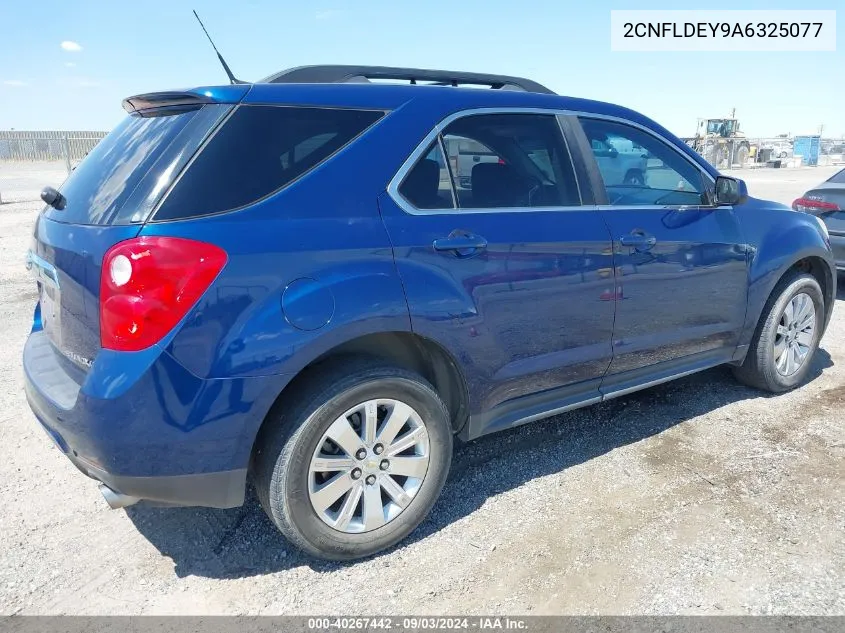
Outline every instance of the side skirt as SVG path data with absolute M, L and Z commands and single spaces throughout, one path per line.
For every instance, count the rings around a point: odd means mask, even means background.
M 547 418 L 571 410 L 591 405 L 654 386 L 726 363 L 736 362 L 734 350 L 718 349 L 618 374 L 525 396 L 505 402 L 484 413 L 472 415 L 457 436 L 466 442 L 491 433 L 519 426 L 540 419 Z

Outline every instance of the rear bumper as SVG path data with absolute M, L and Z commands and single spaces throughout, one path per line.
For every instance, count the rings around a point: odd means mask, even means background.
M 138 477 L 111 474 L 90 464 L 71 453 L 64 453 L 80 471 L 96 481 L 104 484 L 113 491 L 137 499 L 178 506 L 198 506 L 218 508 L 228 508 L 237 507 L 243 504 L 246 483 L 247 469 L 189 475 Z
M 86 475 L 125 495 L 166 504 L 226 508 L 243 504 L 247 471 L 253 439 L 276 394 L 280 376 L 204 380 L 193 376 L 163 350 L 151 350 L 146 356 L 101 352 L 88 374 L 77 374 L 55 351 L 45 333 L 36 330 L 26 342 L 23 358 L 26 397 L 34 415 L 59 449 Z

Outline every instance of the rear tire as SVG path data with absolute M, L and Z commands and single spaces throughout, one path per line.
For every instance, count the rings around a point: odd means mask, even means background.
M 744 384 L 763 390 L 778 393 L 793 389 L 803 382 L 809 370 L 820 340 L 824 321 L 824 301 L 821 289 L 816 279 L 811 275 L 795 271 L 788 274 L 778 283 L 764 308 L 745 360 L 741 366 L 734 368 L 734 375 Z
M 316 557 L 332 560 L 347 560 L 368 556 L 392 546 L 406 537 L 428 514 L 440 494 L 448 474 L 452 456 L 452 430 L 448 410 L 431 385 L 419 375 L 372 359 L 350 359 L 312 371 L 313 378 L 297 390 L 297 398 L 268 420 L 258 440 L 253 469 L 255 486 L 262 507 L 277 527 L 295 546 Z M 388 420 L 396 412 L 396 421 L 407 413 L 408 419 L 391 440 Z M 344 491 L 333 504 L 323 507 L 333 492 L 326 488 L 331 483 Z M 427 465 L 407 477 L 391 470 L 411 467 L 418 469 L 427 456 Z M 418 439 L 410 448 L 393 453 L 412 433 Z M 368 438 L 367 415 L 376 419 Z M 341 459 L 344 467 L 334 470 L 339 461 L 324 465 L 333 458 Z

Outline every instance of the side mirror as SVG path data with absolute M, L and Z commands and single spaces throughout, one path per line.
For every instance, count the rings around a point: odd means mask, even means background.
M 746 183 L 741 179 L 724 176 L 718 176 L 715 185 L 715 201 L 717 205 L 736 205 L 744 203 L 748 197 L 748 192 Z

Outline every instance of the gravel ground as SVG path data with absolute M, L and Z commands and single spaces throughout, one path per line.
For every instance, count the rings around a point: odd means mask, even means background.
M 25 402 L 19 361 L 35 301 L 34 285 L 26 276 L 22 264 L 36 210 L 38 187 L 62 180 L 61 166 L 0 164 L 0 193 L 13 203 L 0 206 L 0 493 L 0 541 L 4 544 L 0 574 L 0 614 L 609 614 L 845 614 L 845 329 L 845 317 L 840 306 L 817 354 L 810 383 L 791 393 L 773 398 L 738 385 L 725 368 L 715 369 L 626 397 L 483 439 L 458 449 L 450 479 L 433 514 L 401 547 L 360 563 L 332 564 L 311 560 L 295 551 L 275 532 L 252 496 L 242 509 L 227 510 L 150 508 L 140 505 L 119 511 L 109 511 L 93 483 L 77 472 L 41 432 Z M 743 172 L 753 194 L 788 202 L 834 172 L 834 168 Z

